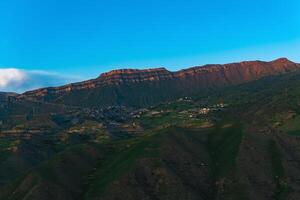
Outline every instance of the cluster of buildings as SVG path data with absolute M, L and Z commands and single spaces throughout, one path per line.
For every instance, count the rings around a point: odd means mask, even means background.
M 204 107 L 189 109 L 180 111 L 178 114 L 184 115 L 188 115 L 191 118 L 195 118 L 207 115 L 211 112 L 214 111 L 220 111 L 228 107 L 228 104 L 222 103 L 218 103 L 216 104 Z M 155 116 L 164 113 L 168 113 L 173 111 L 171 110 L 151 110 L 155 108 L 153 107 L 148 108 L 150 109 L 145 108 L 136 110 L 131 112 L 130 115 L 131 117 L 136 118 L 141 118 L 141 116 L 145 114 L 148 116 L 154 117 Z M 184 97 L 177 99 L 177 102 L 191 102 L 193 101 L 191 97 Z
M 183 97 L 181 98 L 180 98 L 176 101 L 180 102 L 184 101 L 185 102 L 192 102 L 192 98 L 190 97 Z
M 202 115 L 208 115 L 210 112 L 215 111 L 220 111 L 224 109 L 228 106 L 228 104 L 220 103 L 218 104 L 216 104 L 212 106 L 208 107 L 197 108 L 189 110 L 189 116 L 190 118 L 194 118 Z M 187 110 L 186 112 L 188 112 Z
M 149 110 L 145 108 L 141 108 L 143 109 L 140 109 L 133 111 L 130 113 L 131 117 L 135 118 L 139 118 L 145 113 L 149 112 Z

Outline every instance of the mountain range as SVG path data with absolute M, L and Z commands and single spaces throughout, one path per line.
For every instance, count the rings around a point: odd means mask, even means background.
M 49 102 L 62 103 L 72 105 L 103 106 L 112 105 L 123 105 L 137 106 L 161 102 L 159 101 L 169 100 L 186 95 L 193 95 L 200 92 L 224 86 L 240 84 L 259 79 L 263 77 L 297 71 L 300 69 L 300 65 L 292 62 L 285 58 L 280 58 L 271 62 L 253 61 L 227 64 L 223 65 L 208 65 L 189 68 L 175 72 L 171 72 L 163 68 L 147 69 L 143 70 L 129 69 L 114 70 L 106 73 L 101 74 L 98 78 L 82 82 L 70 84 L 59 87 L 44 88 L 27 92 L 21 95 L 20 98 L 31 98 L 39 100 L 43 100 Z M 75 98 L 79 95 L 82 98 Z
M 126 199 L 133 200 L 142 199 L 153 200 L 166 199 L 241 200 L 239 199 L 261 200 L 278 199 L 295 200 L 300 199 L 300 65 L 285 58 L 280 58 L 269 62 L 261 61 L 248 61 L 237 63 L 204 65 L 172 72 L 164 68 L 146 69 L 120 69 L 101 74 L 94 79 L 57 87 L 42 88 L 21 94 L 9 93 L 0 93 L 0 199 L 15 200 L 37 200 Z

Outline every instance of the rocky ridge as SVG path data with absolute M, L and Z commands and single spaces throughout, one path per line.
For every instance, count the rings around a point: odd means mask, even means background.
M 164 68 L 145 69 L 141 70 L 137 69 L 120 69 L 101 74 L 98 78 L 76 83 L 66 85 L 59 87 L 52 87 L 39 89 L 23 93 L 20 97 L 42 97 L 48 95 L 58 95 L 70 92 L 70 91 L 87 90 L 107 85 L 137 84 L 144 82 L 162 82 L 168 80 L 174 80 L 182 82 L 193 82 L 193 84 L 199 84 L 203 86 L 216 86 L 238 84 L 255 80 L 267 76 L 297 71 L 300 70 L 300 64 L 292 62 L 285 58 L 280 58 L 271 62 L 257 61 L 246 61 L 238 63 L 233 63 L 221 65 L 222 64 L 215 64 L 193 67 L 174 72 L 169 71 Z

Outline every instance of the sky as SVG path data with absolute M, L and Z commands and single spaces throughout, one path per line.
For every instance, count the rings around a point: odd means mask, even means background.
M 300 0 L 171 0 L 41 0 L 0 0 L 0 90 L 20 92 L 41 87 L 62 85 L 71 82 L 97 77 L 100 73 L 119 68 L 144 68 L 165 67 L 172 71 L 187 67 L 212 63 L 221 63 L 236 62 L 246 60 L 270 60 L 280 57 L 286 57 L 295 62 L 300 62 Z

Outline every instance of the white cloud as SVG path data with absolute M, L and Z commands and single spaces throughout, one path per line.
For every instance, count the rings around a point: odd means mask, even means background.
M 60 74 L 45 71 L 33 70 L 26 70 L 14 68 L 4 68 L 0 69 L 0 91 L 12 92 L 16 92 L 20 93 L 26 91 L 43 87 L 56 86 L 57 86 L 81 80 L 77 77 L 60 75 Z
M 26 73 L 23 72 L 23 71 L 13 68 L 7 68 L 5 69 L 0 69 L 0 88 L 5 88 L 9 86 L 10 85 L 18 85 L 23 82 L 26 78 Z

